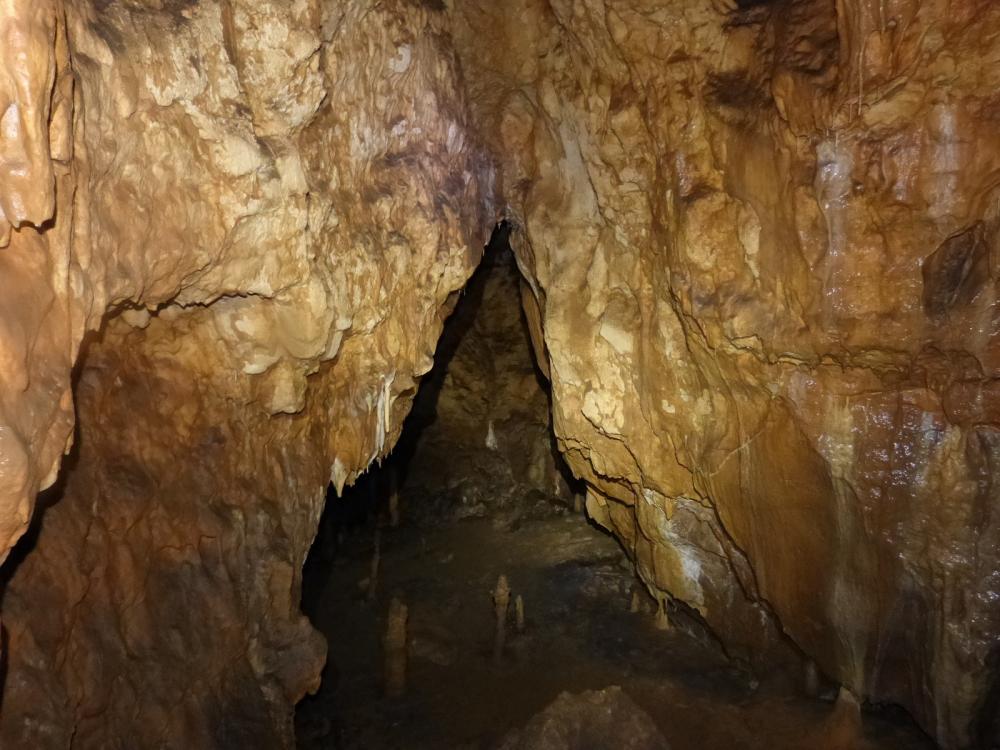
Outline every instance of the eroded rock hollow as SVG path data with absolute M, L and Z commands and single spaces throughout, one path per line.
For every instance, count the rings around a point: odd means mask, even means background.
M 392 449 L 446 319 L 498 220 L 508 221 L 536 361 L 551 389 L 551 427 L 562 458 L 586 487 L 588 515 L 618 537 L 650 592 L 695 609 L 735 656 L 758 666 L 806 660 L 858 698 L 903 705 L 942 748 L 984 747 L 996 741 L 1000 675 L 1000 432 L 997 319 L 998 5 L 985 0 L 515 0 L 506 3 L 397 0 L 9 0 L 0 6 L 0 509 L 5 667 L 0 735 L 3 747 L 276 747 L 292 745 L 291 706 L 318 683 L 325 648 L 299 612 L 301 570 L 331 481 L 339 491 Z M 555 456 L 518 456 L 557 483 Z
M 537 366 L 521 303 L 522 293 L 528 292 L 508 245 L 510 226 L 500 225 L 477 271 L 470 279 L 439 341 L 433 370 L 423 380 L 393 457 L 399 464 L 396 492 L 406 497 L 407 513 L 428 512 L 438 517 L 489 517 L 515 524 L 527 505 L 517 499 L 532 493 L 536 501 L 559 497 L 566 506 L 573 505 L 578 488 L 560 456 L 552 431 L 548 383 Z

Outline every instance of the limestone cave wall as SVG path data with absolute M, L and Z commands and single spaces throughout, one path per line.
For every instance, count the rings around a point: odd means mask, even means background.
M 859 694 L 900 703 L 945 747 L 972 745 L 996 679 L 1000 534 L 998 468 L 997 226 L 998 135 L 995 92 L 998 12 L 995 3 L 904 0 L 646 1 L 519 0 L 510 6 L 464 5 L 455 31 L 475 113 L 502 162 L 502 192 L 523 229 L 517 255 L 529 280 L 552 379 L 555 431 L 571 467 L 590 484 L 589 512 L 624 540 L 650 590 L 693 605 L 738 652 L 767 653 L 786 636 L 826 674 Z
M 464 96 L 441 9 L 419 3 L 219 2 L 28 2 L 5 3 L 0 23 L 5 43 L 4 215 L 15 228 L 0 255 L 6 294 L 0 296 L 3 335 L 0 488 L 3 551 L 27 528 L 37 490 L 52 483 L 78 417 L 74 452 L 6 572 L 2 614 L 8 647 L 0 742 L 5 747 L 279 747 L 291 744 L 291 707 L 318 679 L 325 649 L 298 610 L 301 569 L 330 480 L 341 488 L 395 442 L 418 377 L 427 370 L 452 298 L 475 266 L 491 219 L 490 166 L 470 145 Z

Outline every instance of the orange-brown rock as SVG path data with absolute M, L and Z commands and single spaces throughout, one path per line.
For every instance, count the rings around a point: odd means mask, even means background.
M 9 567 L 3 602 L 9 656 L 0 738 L 3 747 L 279 747 L 291 744 L 291 706 L 318 681 L 323 644 L 298 611 L 300 573 L 330 480 L 340 488 L 392 447 L 420 375 L 428 370 L 450 297 L 472 272 L 491 222 L 488 163 L 470 146 L 465 100 L 443 13 L 431 5 L 299 2 L 5 3 L 4 4 L 7 110 L 1 168 L 15 174 L 1 189 L 4 214 L 16 230 L 0 256 L 6 293 L 0 296 L 3 351 L 0 393 L 0 549 L 25 529 L 37 489 L 51 482 L 73 426 L 70 371 L 86 331 L 92 331 L 74 376 L 79 437 L 53 500 Z
M 71 311 L 75 291 L 71 265 L 71 221 L 54 221 L 55 215 L 65 217 L 73 214 L 75 177 L 70 163 L 74 156 L 71 124 L 73 92 L 62 10 L 51 0 L 9 0 L 0 5 L 0 249 L 0 278 L 4 279 L 0 301 L 0 562 L 28 525 L 37 492 L 53 483 L 72 428 L 72 400 L 70 377 L 81 331 L 74 329 Z
M 1000 157 L 995 101 L 1000 8 L 987 1 L 671 0 L 520 0 L 510 5 L 458 4 L 457 38 L 477 120 L 502 163 L 499 184 L 523 231 L 517 252 L 531 285 L 552 380 L 555 430 L 572 468 L 591 485 L 588 510 L 627 544 L 647 585 L 695 606 L 727 641 L 758 653 L 782 631 L 826 673 L 858 694 L 903 703 L 944 746 L 969 746 L 996 687 L 997 634 L 1000 630 L 999 422 L 989 401 L 1000 363 L 997 330 L 997 173 Z

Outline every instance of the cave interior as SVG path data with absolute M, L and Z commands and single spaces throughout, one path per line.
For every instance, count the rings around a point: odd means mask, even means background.
M 32 0 L 0 2 L 0 749 L 5 750 L 350 750 L 472 748 L 488 750 L 998 750 L 1000 743 L 1000 135 L 1000 3 L 989 0 Z

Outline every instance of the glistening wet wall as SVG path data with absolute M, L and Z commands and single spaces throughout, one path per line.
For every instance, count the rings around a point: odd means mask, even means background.
M 514 246 L 528 278 L 551 375 L 555 432 L 571 466 L 591 487 L 587 508 L 624 541 L 650 589 L 696 607 L 733 651 L 758 660 L 789 639 L 827 675 L 860 695 L 901 704 L 945 747 L 972 746 L 996 682 L 995 650 L 1000 624 L 1000 538 L 998 474 L 1000 415 L 994 407 L 1000 352 L 997 333 L 997 168 L 1000 158 L 992 91 L 1000 9 L 991 2 L 785 0 L 765 3 L 610 0 L 593 3 L 519 1 L 495 10 L 462 4 L 456 34 L 477 120 L 492 124 L 506 199 L 525 230 Z

